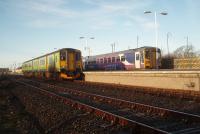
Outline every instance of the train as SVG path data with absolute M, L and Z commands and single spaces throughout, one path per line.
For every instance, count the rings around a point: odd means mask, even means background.
M 0 76 L 3 75 L 7 75 L 9 72 L 9 68 L 0 68 Z
M 161 50 L 158 48 L 149 46 L 145 46 L 139 48 L 126 50 L 122 51 L 104 54 L 94 56 L 90 56 L 84 57 L 84 62 L 83 60 L 84 66 L 84 70 L 86 71 L 109 70 L 126 70 L 131 71 L 129 70 L 146 69 L 157 69 L 161 67 Z
M 25 76 L 30 77 L 48 78 L 63 79 L 75 80 L 78 79 L 84 79 L 83 68 L 82 58 L 81 51 L 77 49 L 69 48 L 64 48 L 58 50 L 33 59 L 27 61 L 22 64 L 22 71 Z

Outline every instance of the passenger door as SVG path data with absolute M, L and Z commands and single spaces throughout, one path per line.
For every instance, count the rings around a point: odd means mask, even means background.
M 70 52 L 69 50 L 68 54 L 67 58 L 68 56 L 68 67 L 69 71 L 74 71 L 75 69 L 75 56 L 74 52 Z
M 135 52 L 135 68 L 140 68 L 140 52 Z

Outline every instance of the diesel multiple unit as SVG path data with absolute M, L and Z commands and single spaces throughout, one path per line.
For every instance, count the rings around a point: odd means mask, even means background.
M 151 47 L 140 47 L 142 48 L 130 49 L 128 50 L 111 53 L 98 55 L 94 56 L 89 56 L 84 58 L 84 69 L 87 70 L 125 70 L 144 69 L 153 69 L 160 68 L 161 64 L 161 52 L 159 48 Z
M 40 77 L 64 79 L 83 79 L 84 76 L 82 72 L 82 58 L 80 50 L 69 48 L 65 48 L 59 50 L 33 59 L 25 62 L 23 63 L 22 68 L 23 74 L 26 76 L 31 76 Z

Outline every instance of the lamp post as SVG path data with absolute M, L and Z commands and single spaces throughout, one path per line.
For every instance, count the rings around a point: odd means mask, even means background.
M 167 34 L 167 44 L 168 56 L 169 58 L 169 36 L 171 35 L 172 37 L 172 35 L 169 31 Z
M 138 49 L 139 40 L 139 36 L 137 34 L 137 47 Z
M 81 39 L 85 39 L 85 43 L 86 47 L 85 45 L 84 50 L 88 50 L 88 53 L 90 57 L 91 49 L 88 45 L 88 39 L 91 39 L 92 40 L 96 38 L 92 37 L 88 38 L 86 37 L 82 36 L 78 38 L 81 40 Z
M 115 43 L 112 43 L 111 45 L 112 49 L 112 53 L 115 52 Z
M 158 32 L 157 19 L 157 13 L 155 10 L 154 15 L 154 21 L 155 33 L 155 37 L 156 51 L 156 67 L 158 70 L 157 60 L 158 56 L 157 58 L 158 54 L 157 55 L 158 42 Z M 168 15 L 168 13 L 166 12 L 161 12 L 158 14 L 163 15 Z M 144 14 L 150 14 L 153 12 L 151 11 L 144 11 Z

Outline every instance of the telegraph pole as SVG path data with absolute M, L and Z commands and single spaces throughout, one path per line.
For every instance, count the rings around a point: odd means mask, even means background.
M 112 53 L 113 53 L 113 49 L 114 45 L 112 43 L 111 45 L 112 49 Z
M 138 49 L 139 38 L 138 34 L 137 37 L 137 47 Z
M 172 35 L 169 31 L 167 34 L 167 44 L 168 56 L 169 58 L 169 52 L 170 54 L 169 49 L 169 36 L 171 35 L 172 37 Z
M 189 56 L 189 49 L 188 51 L 189 47 L 188 45 L 189 45 L 188 41 L 189 43 L 188 39 L 189 41 L 188 36 L 186 36 L 186 43 L 187 55 L 187 59 Z

